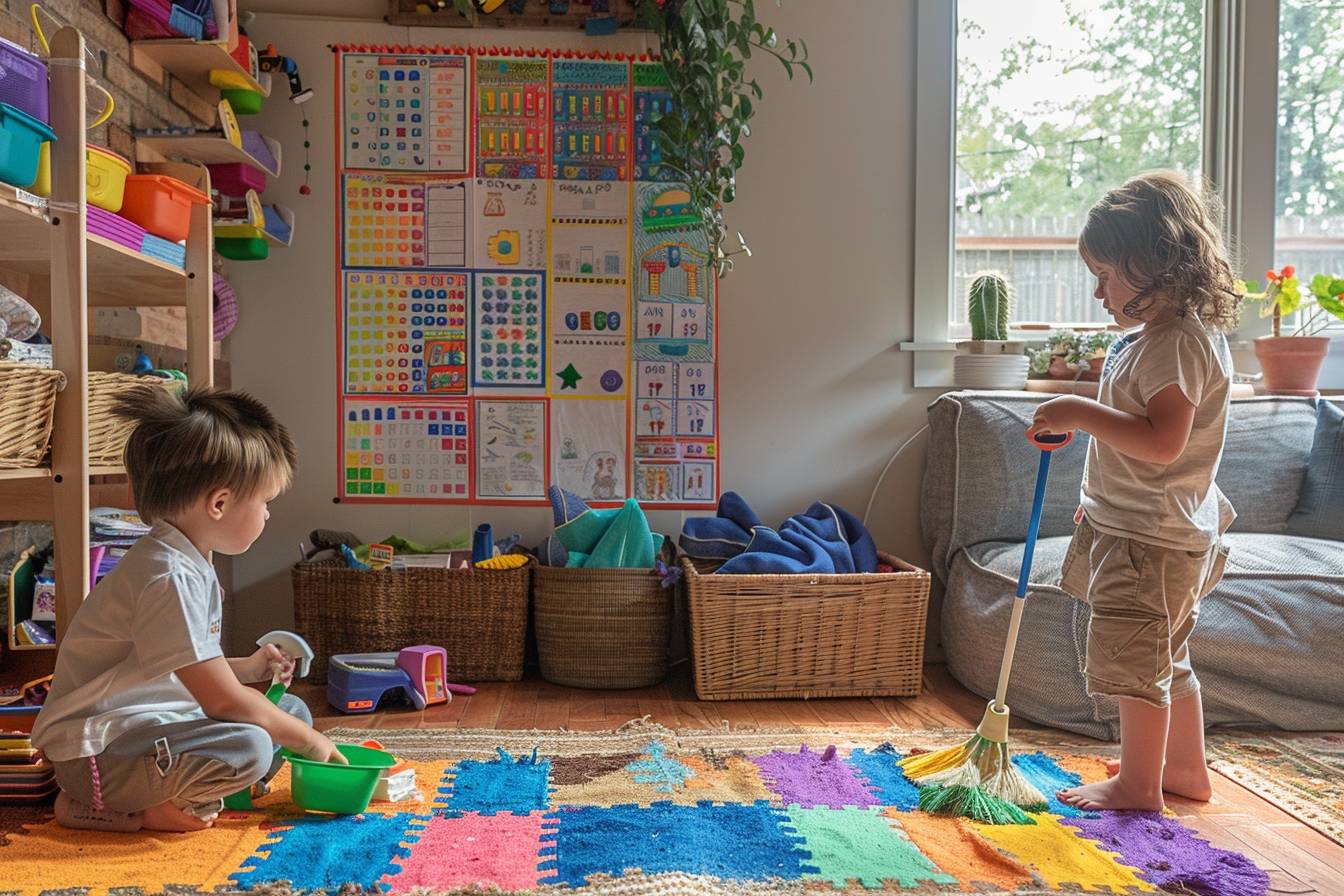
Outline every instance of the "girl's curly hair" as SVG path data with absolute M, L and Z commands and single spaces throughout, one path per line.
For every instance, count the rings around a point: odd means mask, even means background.
M 1184 175 L 1173 171 L 1157 171 L 1138 175 L 1105 194 L 1090 210 L 1079 238 L 1079 250 L 1089 259 L 1115 265 L 1122 276 L 1139 291 L 1124 310 L 1136 319 L 1160 300 L 1176 305 L 1179 313 L 1194 312 L 1206 326 L 1229 331 L 1237 326 L 1242 296 L 1217 224 L 1221 216 L 1219 203 L 1209 190 L 1197 190 Z

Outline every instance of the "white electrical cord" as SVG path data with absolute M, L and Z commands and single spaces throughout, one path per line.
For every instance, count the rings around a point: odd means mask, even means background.
M 871 494 L 862 519 L 863 525 L 867 526 L 870 513 L 878 491 L 887 473 L 892 465 L 905 449 L 909 447 L 918 437 L 929 430 L 929 426 L 926 424 L 903 443 L 890 458 L 879 476 Z

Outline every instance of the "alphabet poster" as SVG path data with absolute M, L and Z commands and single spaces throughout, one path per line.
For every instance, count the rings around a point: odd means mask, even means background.
M 658 61 L 610 54 L 583 56 L 539 49 L 481 50 L 357 46 L 336 48 L 342 138 L 337 147 L 340 349 L 338 361 L 341 455 L 339 497 L 342 501 L 545 504 L 547 487 L 558 484 L 601 506 L 633 497 L 648 505 L 688 509 L 713 508 L 719 495 L 717 339 L 717 282 L 697 209 L 663 163 L 652 122 L 674 110 L 666 75 Z

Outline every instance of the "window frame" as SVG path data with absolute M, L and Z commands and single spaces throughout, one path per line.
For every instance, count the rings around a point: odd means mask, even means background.
M 1201 171 L 1214 185 L 1226 211 L 1225 232 L 1243 271 L 1261 271 L 1273 265 L 1277 128 L 1256 128 L 1254 122 L 1277 121 L 1278 55 L 1250 49 L 1278 46 L 1279 0 L 1205 0 L 1203 49 Z M 950 388 L 956 344 L 949 333 L 948 300 L 954 274 L 955 235 L 953 206 L 955 166 L 957 1 L 953 0 L 917 0 L 916 72 L 913 297 L 913 339 L 898 346 L 913 356 L 913 383 L 916 388 Z M 1268 331 L 1264 322 L 1248 315 L 1233 345 L 1244 348 L 1243 340 Z

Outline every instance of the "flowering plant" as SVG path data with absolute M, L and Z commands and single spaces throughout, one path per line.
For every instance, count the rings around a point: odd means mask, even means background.
M 1263 291 L 1255 281 L 1244 281 L 1245 299 L 1261 303 L 1260 317 L 1273 317 L 1273 336 L 1282 336 L 1281 325 L 1282 318 L 1296 313 L 1300 316 L 1291 336 L 1307 336 L 1316 335 L 1333 323 L 1332 318 L 1344 321 L 1344 278 L 1322 273 L 1314 276 L 1308 286 L 1310 298 L 1304 299 L 1295 267 L 1289 264 L 1278 271 L 1266 271 L 1266 282 Z

